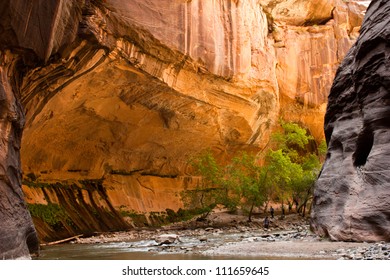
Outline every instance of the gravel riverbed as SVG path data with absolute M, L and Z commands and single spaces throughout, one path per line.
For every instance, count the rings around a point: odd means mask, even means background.
M 297 215 L 287 215 L 285 219 L 272 219 L 270 229 L 263 229 L 261 219 L 251 223 L 244 222 L 240 217 L 222 217 L 218 214 L 205 223 L 189 222 L 176 224 L 156 229 L 131 230 L 124 232 L 104 233 L 87 238 L 79 238 L 72 243 L 86 244 L 120 242 L 128 242 L 129 250 L 141 250 L 156 254 L 190 254 L 196 257 L 208 256 L 213 257 L 263 259 L 335 259 L 358 260 L 390 260 L 390 243 L 336 242 L 321 238 L 311 233 L 306 220 Z

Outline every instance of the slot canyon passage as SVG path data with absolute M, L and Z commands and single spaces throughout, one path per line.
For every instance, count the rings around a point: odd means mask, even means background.
M 259 152 L 267 148 L 272 131 L 277 127 L 279 119 L 301 123 L 319 144 L 325 136 L 329 147 L 327 157 L 314 191 L 311 226 L 315 233 L 340 241 L 390 241 L 390 199 L 388 153 L 387 101 L 389 92 L 389 22 L 390 2 L 382 0 L 364 1 L 322 0 L 317 1 L 287 0 L 208 1 L 204 0 L 131 0 L 72 0 L 44 1 L 10 0 L 0 2 L 0 238 L 0 255 L 2 259 L 27 258 L 39 250 L 39 242 L 47 242 L 85 233 L 116 231 L 147 225 L 157 225 L 167 216 L 167 209 L 175 213 L 185 207 L 180 193 L 195 188 L 200 179 L 190 173 L 189 158 L 198 152 L 210 148 L 221 161 L 237 151 Z M 369 2 L 370 6 L 359 37 L 360 27 Z

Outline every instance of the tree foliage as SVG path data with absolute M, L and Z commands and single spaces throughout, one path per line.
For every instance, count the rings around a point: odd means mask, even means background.
M 257 155 L 242 152 L 232 158 L 230 163 L 223 166 L 218 163 L 210 150 L 201 153 L 192 159 L 191 164 L 197 174 L 203 178 L 192 196 L 192 205 L 211 208 L 217 204 L 222 204 L 232 210 L 239 206 L 248 211 L 248 218 L 251 219 L 254 207 L 261 207 L 270 200 L 291 204 L 295 202 L 297 208 L 304 216 L 307 204 L 311 198 L 312 190 L 321 165 L 320 160 L 326 152 L 326 147 L 322 142 L 313 153 L 307 150 L 308 145 L 314 141 L 313 137 L 309 135 L 305 129 L 295 123 L 280 121 L 281 130 L 272 136 L 272 148 L 261 158 Z
M 210 150 L 206 150 L 199 154 L 195 157 L 190 160 L 190 165 L 194 168 L 195 174 L 202 177 L 197 186 L 196 190 L 192 191 L 189 195 L 184 196 L 184 201 L 187 206 L 191 208 L 200 208 L 205 209 L 206 217 L 208 214 L 217 203 L 227 204 L 226 202 L 220 201 L 223 197 L 228 197 L 228 194 L 220 194 L 224 191 L 223 184 L 223 180 L 224 174 L 222 166 L 218 164 L 215 158 Z
M 288 123 L 281 121 L 281 125 L 282 131 L 275 134 L 273 138 L 277 148 L 276 150 L 270 150 L 267 156 L 267 163 L 273 172 L 273 184 L 275 190 L 273 200 L 280 200 L 282 204 L 286 202 L 290 203 L 295 202 L 297 209 L 305 215 L 306 206 L 311 197 L 313 187 L 321 166 L 320 158 L 324 151 L 324 147 L 322 143 L 313 154 L 307 148 L 310 142 L 314 140 L 312 136 L 308 135 L 306 130 L 295 123 Z
M 270 177 L 270 182 L 272 185 L 272 194 L 274 199 L 279 198 L 282 202 L 287 200 L 292 195 L 293 191 L 293 186 L 302 178 L 303 174 L 303 170 L 301 166 L 291 160 L 290 156 L 281 149 L 274 151 L 270 150 L 267 156 L 267 164 L 271 178 Z
M 258 164 L 257 158 L 253 155 L 243 152 L 238 156 L 234 157 L 231 164 L 227 167 L 227 180 L 229 188 L 233 191 L 237 202 L 242 206 L 248 210 L 248 217 L 250 221 L 251 219 L 254 207 L 263 205 L 266 200 L 267 176 L 267 170 Z

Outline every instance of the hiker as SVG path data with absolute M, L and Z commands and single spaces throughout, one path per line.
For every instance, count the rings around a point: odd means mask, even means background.
M 274 218 L 274 209 L 271 205 L 270 210 L 271 218 Z
M 267 215 L 264 221 L 264 228 L 267 229 L 269 228 L 269 219 Z

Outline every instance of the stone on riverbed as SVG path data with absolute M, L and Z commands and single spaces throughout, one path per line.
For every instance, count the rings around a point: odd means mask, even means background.
M 176 242 L 176 241 L 180 241 L 179 236 L 175 234 L 164 234 L 157 236 L 154 240 L 160 245 L 168 244 L 172 244 Z

